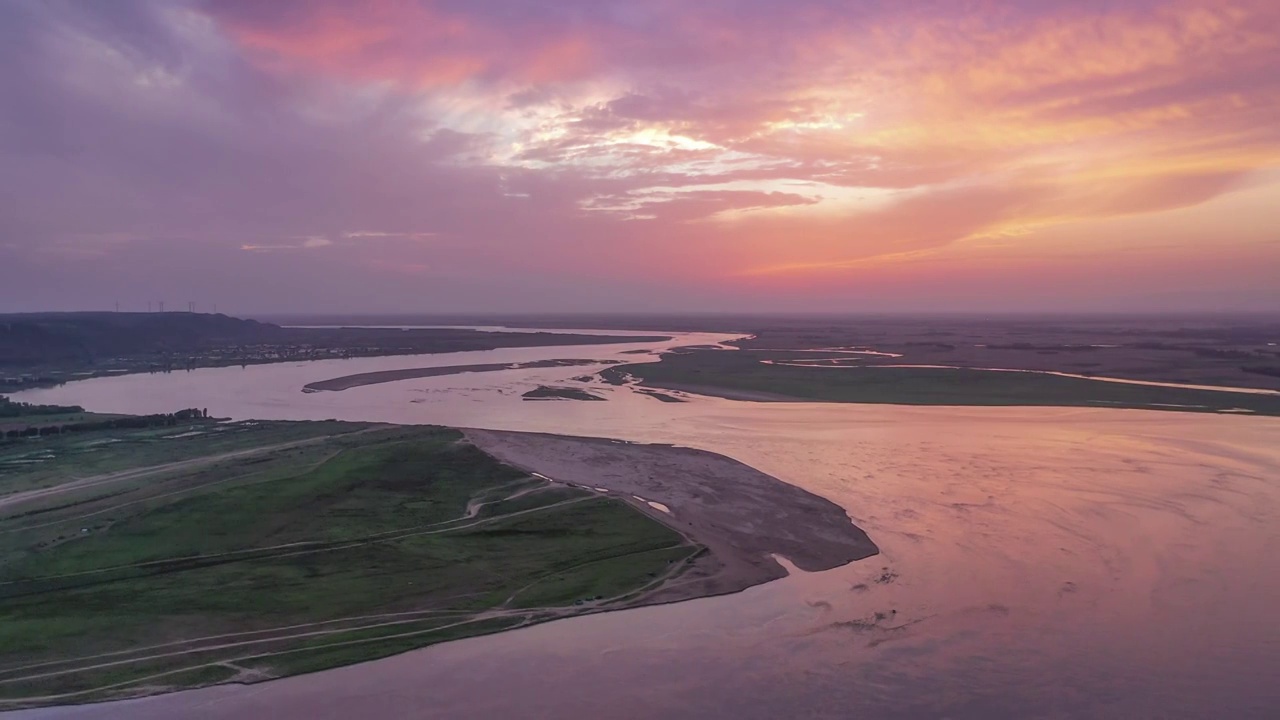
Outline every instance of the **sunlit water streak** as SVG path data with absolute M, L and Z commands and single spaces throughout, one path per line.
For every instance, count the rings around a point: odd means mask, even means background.
M 884 551 L 880 556 L 822 573 L 803 573 L 732 596 L 579 618 L 443 645 L 380 661 L 253 686 L 229 686 L 113 704 L 31 711 L 24 718 L 608 717 L 1127 718 L 1272 718 L 1280 704 L 1280 580 L 1280 419 L 1102 409 L 929 407 L 739 402 L 709 398 L 669 404 L 609 385 L 583 385 L 611 402 L 522 402 L 521 392 L 593 372 L 591 367 L 549 368 L 426 378 L 329 393 L 303 394 L 305 383 L 358 372 L 414 367 L 564 358 L 644 359 L 621 352 L 655 344 L 528 348 L 420 357 L 371 358 L 107 378 L 21 394 L 17 400 L 82 404 L 92 410 L 148 413 L 195 405 L 234 417 L 379 420 L 541 431 L 674 443 L 724 453 L 842 504 Z M 711 343 L 729 336 L 683 335 L 661 346 Z

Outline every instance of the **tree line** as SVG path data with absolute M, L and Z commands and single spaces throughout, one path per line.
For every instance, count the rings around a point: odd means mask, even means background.
M 46 415 L 84 413 L 84 409 L 79 406 L 39 405 L 22 402 L 16 402 L 5 396 L 0 395 L 0 418 L 9 418 L 33 415 Z
M 171 427 L 190 420 L 208 419 L 208 409 L 188 408 L 172 413 L 156 414 L 100 419 L 93 419 L 74 422 L 41 426 L 33 426 L 21 429 L 13 429 L 6 431 L 3 437 L 7 440 L 12 439 L 58 435 L 70 432 L 82 432 L 115 429 L 141 429 L 153 427 Z

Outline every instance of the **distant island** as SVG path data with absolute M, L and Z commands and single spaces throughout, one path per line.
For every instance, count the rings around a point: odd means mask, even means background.
M 0 314 L 0 393 L 56 385 L 70 381 L 108 375 L 144 372 L 167 372 L 198 368 L 343 358 L 476 351 L 510 347 L 559 346 L 659 341 L 666 337 L 657 335 L 649 337 L 589 335 L 568 333 L 483 331 L 461 328 L 289 327 L 222 315 L 179 312 L 153 313 L 77 312 L 57 313 Z

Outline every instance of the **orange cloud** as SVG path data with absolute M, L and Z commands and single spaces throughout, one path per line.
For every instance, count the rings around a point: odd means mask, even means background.
M 288 23 L 270 22 L 253 10 L 214 17 L 260 62 L 291 72 L 312 72 L 354 83 L 391 83 L 446 110 L 430 121 L 490 143 L 486 163 L 541 178 L 570 209 L 557 222 L 611 235 L 624 220 L 649 223 L 651 236 L 677 237 L 699 272 L 730 277 L 772 277 L 890 266 L 964 248 L 982 248 L 982 262 L 997 263 L 1001 253 L 1033 249 L 1057 229 L 1133 215 L 1157 215 L 1212 202 L 1280 162 L 1280 4 L 1267 0 L 1137 0 L 1131 3 L 1055 3 L 1039 9 L 1008 3 L 893 4 L 860 14 L 828 12 L 823 4 L 742 12 L 736 5 L 659 3 L 632 8 L 624 23 L 606 12 L 512 18 L 486 7 L 377 0 L 357 13 L 337 2 L 299 5 Z M 856 190 L 904 192 L 885 202 L 862 202 Z M 674 228 L 708 218 L 732 221 Z

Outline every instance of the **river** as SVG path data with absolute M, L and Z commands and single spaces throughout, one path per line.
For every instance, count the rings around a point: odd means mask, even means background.
M 527 348 L 413 357 L 371 358 L 103 378 L 19 394 L 15 400 L 80 404 L 95 411 L 159 412 L 192 405 L 235 418 L 384 420 L 599 436 L 685 445 L 728 455 L 839 503 L 882 549 L 882 555 L 823 573 L 802 573 L 731 596 L 569 619 L 502 634 L 448 643 L 369 663 L 250 686 L 222 686 L 131 701 L 13 713 L 16 718 L 558 718 L 1272 718 L 1280 707 L 1280 419 L 1111 409 L 923 407 L 802 403 L 751 403 L 709 398 L 671 404 L 608 385 L 584 385 L 610 402 L 522 402 L 521 392 L 594 372 L 592 367 L 545 368 L 432 377 L 330 392 L 302 393 L 305 383 L 374 370 L 567 358 L 644 359 L 624 351 L 716 343 L 732 336 L 682 333 L 669 342 L 581 347 Z

